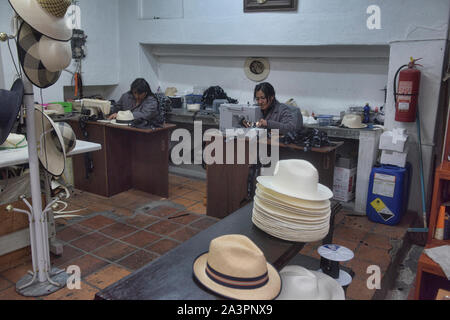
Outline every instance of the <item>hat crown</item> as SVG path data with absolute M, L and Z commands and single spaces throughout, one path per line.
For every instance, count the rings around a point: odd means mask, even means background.
M 291 294 L 293 299 L 315 299 L 319 296 L 320 292 L 318 280 L 315 274 L 304 268 L 299 268 L 294 271 L 289 271 L 282 273 L 283 285 L 285 290 Z
M 290 159 L 292 160 L 280 160 L 277 164 L 274 173 L 274 184 L 281 186 L 286 189 L 299 190 L 304 194 L 315 194 L 317 191 L 319 180 L 319 175 L 317 169 L 312 164 L 304 160 Z
M 66 14 L 67 10 L 71 4 L 71 0 L 37 0 L 37 1 L 42 8 L 50 14 L 54 16 L 59 18 L 63 18 Z
M 350 128 L 356 127 L 360 127 L 362 124 L 362 117 L 356 114 L 347 114 L 349 115 L 345 115 L 342 121 L 342 125 L 343 125 Z
M 126 111 L 119 111 L 117 115 L 117 120 L 120 121 L 129 121 L 134 120 L 134 117 L 132 112 L 128 110 Z
M 208 265 L 216 271 L 225 275 L 238 278 L 248 278 L 259 277 L 268 272 L 266 259 L 262 251 L 247 237 L 240 235 L 226 235 L 212 240 L 210 244 L 208 259 Z

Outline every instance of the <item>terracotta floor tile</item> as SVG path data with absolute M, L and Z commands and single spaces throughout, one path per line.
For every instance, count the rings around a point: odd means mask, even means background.
M 31 263 L 23 264 L 21 265 L 11 269 L 5 271 L 1 273 L 1 276 L 15 284 L 16 283 L 25 276 L 27 275 L 28 271 L 32 271 L 32 263 L 30 262 Z
M 176 247 L 180 244 L 180 243 L 167 239 L 161 239 L 161 240 L 154 243 L 149 246 L 148 246 L 144 249 L 160 254 L 158 255 L 162 255 Z
M 188 208 L 187 211 L 188 211 L 203 215 L 206 215 L 206 206 L 201 202 L 200 202 Z
M 124 243 L 122 243 L 118 241 L 115 241 L 110 244 L 97 250 L 92 252 L 92 254 L 94 254 L 107 260 L 113 261 L 113 262 L 121 259 L 127 255 L 137 250 L 131 246 L 128 245 Z
M 121 239 L 123 241 L 131 244 L 137 247 L 144 247 L 154 242 L 159 239 L 160 239 L 160 236 L 154 234 L 146 231 L 140 231 L 131 235 Z
M 196 201 L 199 202 L 203 202 L 204 198 L 206 194 L 203 192 L 197 191 L 193 191 L 188 193 L 187 193 L 182 196 L 183 198 Z
M 181 205 L 187 208 L 196 204 L 196 201 L 191 200 L 183 198 L 184 197 L 181 197 L 171 200 L 173 202 Z
M 137 214 L 136 216 L 127 218 L 123 221 L 126 223 L 130 225 L 134 226 L 138 228 L 144 228 L 159 221 L 161 221 L 157 218 L 146 214 Z
M 167 218 L 172 222 L 174 222 L 182 224 L 187 225 L 201 218 L 202 216 L 199 215 L 194 213 L 186 212 L 179 212 Z
M 157 234 L 166 235 L 167 235 L 178 229 L 180 229 L 182 226 L 178 224 L 173 223 L 169 221 L 162 221 L 154 224 L 147 228 L 145 229 L 147 230 Z
M 365 238 L 364 243 L 364 244 L 368 244 L 371 247 L 379 248 L 383 249 L 388 250 L 388 251 L 392 249 L 392 246 L 390 242 L 390 238 L 386 236 L 380 234 L 372 233 L 368 233 Z
M 23 296 L 16 292 L 16 288 L 15 283 L 13 286 L 0 292 L 0 301 L 3 300 L 36 300 L 36 298 L 34 297 L 27 297 Z
M 210 217 L 204 217 L 190 224 L 191 227 L 202 230 L 206 229 L 214 224 L 219 221 L 219 219 Z
M 89 252 L 96 250 L 96 249 L 105 245 L 113 241 L 113 240 L 99 233 L 95 232 L 96 233 L 89 234 L 71 242 L 71 245 L 83 250 Z
M 185 227 L 181 229 L 172 233 L 169 235 L 170 237 L 182 242 L 183 242 L 189 239 L 201 231 L 189 227 Z
M 131 270 L 137 270 L 158 257 L 157 255 L 141 250 L 138 251 L 130 255 L 119 261 L 117 263 Z
M 4 290 L 14 285 L 12 282 L 2 277 L 0 277 L 0 293 L 3 289 Z
M 402 239 L 405 235 L 407 231 L 406 228 L 402 228 L 398 226 L 391 226 L 375 223 L 373 228 L 372 233 L 380 234 L 389 237 L 393 239 Z
M 112 225 L 104 228 L 100 230 L 100 232 L 114 238 L 121 238 L 132 233 L 137 231 L 139 229 L 133 228 L 135 227 L 128 226 L 122 223 L 116 223 Z
M 336 244 L 347 248 L 354 252 L 355 255 L 357 251 L 357 249 L 360 245 L 360 242 L 358 241 L 351 241 L 343 239 L 336 237 L 334 237 L 333 240 L 333 244 Z
M 371 300 L 376 291 L 375 289 L 371 290 L 370 291 L 367 287 L 367 282 L 358 279 L 354 279 L 347 289 L 346 293 L 346 297 L 347 299 L 356 300 Z
M 65 242 L 69 242 L 77 238 L 79 238 L 87 234 L 92 232 L 92 230 L 84 227 L 81 225 L 77 224 L 73 224 L 59 231 L 57 231 L 57 239 Z
M 81 277 L 83 278 L 96 271 L 105 267 L 108 263 L 93 256 L 88 254 L 87 254 L 79 258 L 64 264 L 61 268 L 65 269 L 70 266 L 77 266 L 80 268 L 81 272 Z
M 185 187 L 181 185 L 175 185 L 177 186 L 169 187 L 169 198 L 174 198 L 182 196 L 185 194 L 193 192 L 193 190 Z
M 78 249 L 68 245 L 67 245 L 63 247 L 63 251 L 62 255 L 58 256 L 51 254 L 51 260 L 52 266 L 53 266 L 57 267 L 66 263 L 81 256 L 85 254 L 85 253 Z
M 358 229 L 350 228 L 346 226 L 341 225 L 337 225 L 339 226 L 336 226 L 334 232 L 334 236 L 335 238 L 339 238 L 353 242 L 362 240 L 367 233 L 367 231 L 365 231 Z
M 92 274 L 84 279 L 88 283 L 100 289 L 103 289 L 114 283 L 118 281 L 131 273 L 127 270 L 114 265 L 111 265 L 103 269 Z
M 388 252 L 385 250 L 372 247 L 364 246 L 360 246 L 358 254 L 358 258 L 364 261 L 370 262 L 374 265 L 378 265 L 382 270 L 387 270 L 387 268 L 391 262 L 391 258 Z
M 171 174 L 169 174 L 169 184 L 172 185 L 178 184 L 182 184 L 186 183 L 190 181 L 190 179 L 183 177 Z
M 147 214 L 155 217 L 164 218 L 174 214 L 181 211 L 181 209 L 173 207 L 162 205 L 145 212 Z
M 87 227 L 94 230 L 100 229 L 107 226 L 115 223 L 115 220 L 105 217 L 102 215 L 98 215 L 92 218 L 91 218 L 79 223 L 81 225 L 85 227 Z
M 114 208 L 116 209 L 111 210 L 111 212 L 118 216 L 127 217 L 133 216 L 135 212 L 134 210 L 120 207 Z
M 373 227 L 373 223 L 365 216 L 344 216 L 340 224 L 342 225 L 353 229 L 357 229 L 369 232 Z
M 347 262 L 342 263 L 342 265 L 351 269 L 355 274 L 354 279 L 357 279 L 365 281 L 372 275 L 368 273 L 367 272 L 368 267 L 374 265 L 372 262 L 365 261 L 360 259 L 359 257 L 355 257 L 355 258 Z M 383 276 L 385 270 L 380 267 L 380 270 Z
M 81 300 L 83 301 L 94 300 L 95 296 L 99 289 L 94 288 L 89 284 L 82 280 L 81 285 L 81 289 L 69 289 L 67 286 L 52 294 L 48 296 L 44 297 L 44 300 Z

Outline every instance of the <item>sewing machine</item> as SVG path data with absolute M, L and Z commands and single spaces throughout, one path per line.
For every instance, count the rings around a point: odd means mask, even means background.
M 94 115 L 98 117 L 101 112 L 105 116 L 110 114 L 111 108 L 111 102 L 107 100 L 91 99 L 82 99 L 76 102 L 80 102 L 74 104 L 74 109 L 81 112 L 81 111 L 89 113 L 89 117 Z
M 227 129 L 240 128 L 245 127 L 242 125 L 243 121 L 247 121 L 249 123 L 255 123 L 260 120 L 263 116 L 261 110 L 259 106 L 244 105 L 234 104 L 222 104 L 220 107 L 220 125 L 219 127 L 222 131 Z

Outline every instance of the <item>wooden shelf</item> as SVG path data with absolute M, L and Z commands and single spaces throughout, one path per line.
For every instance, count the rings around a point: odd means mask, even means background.
M 417 271 L 415 297 L 416 300 L 423 299 L 434 299 L 433 294 L 434 296 L 439 288 L 433 288 L 438 284 L 442 288 L 446 289 L 450 288 L 450 282 L 447 278 L 441 267 L 423 252 L 419 259 Z M 450 240 L 438 240 L 434 238 L 438 215 L 440 206 L 449 199 L 443 199 L 444 188 L 450 181 L 450 171 L 447 166 L 443 165 L 436 169 L 432 201 L 432 205 L 430 213 L 429 228 L 426 249 L 437 247 L 450 244 Z

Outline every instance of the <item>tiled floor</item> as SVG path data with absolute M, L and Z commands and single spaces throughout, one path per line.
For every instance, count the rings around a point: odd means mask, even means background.
M 28 298 L 42 300 L 80 300 L 93 299 L 95 293 L 145 265 L 216 222 L 217 219 L 206 216 L 206 208 L 204 204 L 206 185 L 204 181 L 190 179 L 170 174 L 169 200 L 134 190 L 117 195 L 109 199 L 84 192 L 76 191 L 69 200 L 70 205 L 67 210 L 86 209 L 78 213 L 83 217 L 67 220 L 57 219 L 57 238 L 65 245 L 62 256 L 51 256 L 52 264 L 60 270 L 73 265 L 79 266 L 82 274 L 81 290 L 70 290 L 66 287 L 46 297 Z M 369 265 L 378 265 L 384 275 L 391 262 L 393 245 L 404 237 L 414 217 L 411 213 L 403 217 L 401 224 L 394 227 L 371 223 L 366 217 L 354 216 L 351 211 L 341 210 L 335 221 L 334 243 L 345 246 L 354 251 L 356 257 L 344 265 L 352 268 L 356 275 L 347 291 L 347 299 L 363 300 L 372 298 L 376 290 L 367 289 L 366 282 L 369 276 L 366 272 Z M 0 300 L 26 299 L 15 292 L 15 285 L 31 268 L 31 256 L 27 263 L 0 273 Z M 307 244 L 300 253 L 318 258 L 317 249 L 321 242 Z

